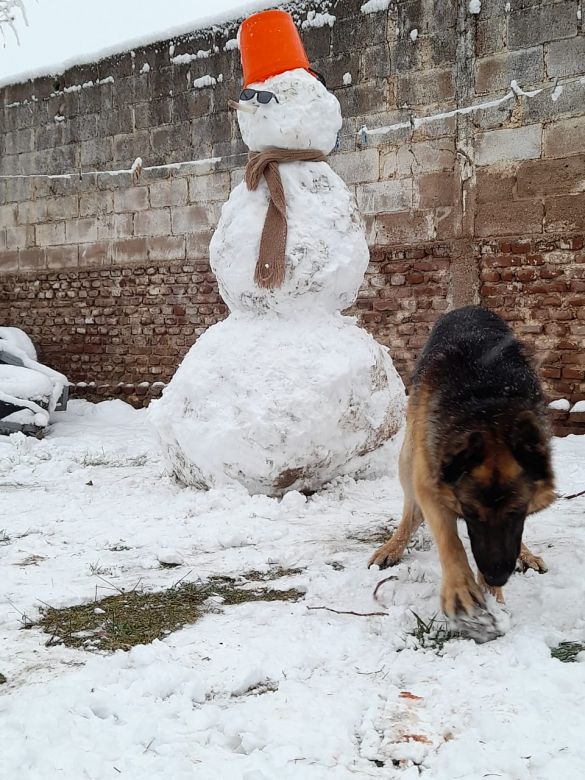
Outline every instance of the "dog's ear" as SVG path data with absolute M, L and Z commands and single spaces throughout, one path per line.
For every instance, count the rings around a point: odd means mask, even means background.
M 551 473 L 550 457 L 546 430 L 532 411 L 528 410 L 520 413 L 513 423 L 510 435 L 510 448 L 514 457 L 530 478 L 535 481 L 551 479 Z
M 466 473 L 471 471 L 483 462 L 485 455 L 485 445 L 483 436 L 479 431 L 469 433 L 465 436 L 464 440 L 459 442 L 452 450 L 445 453 L 441 467 L 441 476 L 443 481 L 448 484 L 454 484 Z

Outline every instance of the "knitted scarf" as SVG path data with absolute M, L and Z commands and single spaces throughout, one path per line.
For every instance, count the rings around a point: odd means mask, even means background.
M 266 180 L 269 192 L 269 203 L 261 237 L 259 253 L 254 276 L 254 280 L 259 287 L 268 288 L 282 287 L 285 276 L 285 254 L 287 234 L 286 201 L 279 169 L 279 163 L 297 161 L 325 161 L 327 157 L 317 150 L 304 150 L 272 149 L 267 151 L 250 153 L 245 172 L 245 182 L 249 190 L 256 190 L 263 175 Z

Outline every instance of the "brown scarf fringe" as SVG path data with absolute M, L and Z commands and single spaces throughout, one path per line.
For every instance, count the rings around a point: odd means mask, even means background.
M 255 283 L 261 288 L 277 288 L 282 286 L 285 278 L 285 254 L 287 234 L 286 201 L 279 169 L 279 163 L 297 161 L 325 161 L 327 157 L 320 152 L 312 150 L 301 150 L 273 149 L 267 151 L 250 153 L 245 172 L 245 181 L 249 190 L 256 190 L 263 175 L 266 180 L 269 192 L 269 203 L 261 237 L 259 253 L 254 276 Z

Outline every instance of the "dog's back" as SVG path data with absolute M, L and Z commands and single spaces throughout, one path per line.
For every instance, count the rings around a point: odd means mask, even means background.
M 545 416 L 544 401 L 538 378 L 522 345 L 505 322 L 495 314 L 478 306 L 468 306 L 449 313 L 440 318 L 434 327 L 417 364 L 413 379 L 414 391 L 423 384 L 433 392 L 429 410 L 437 424 L 464 429 L 481 421 L 488 422 L 501 416 L 529 409 Z

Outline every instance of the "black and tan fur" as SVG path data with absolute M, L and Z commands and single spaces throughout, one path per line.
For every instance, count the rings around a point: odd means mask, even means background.
M 429 524 L 438 548 L 443 574 L 441 601 L 444 612 L 451 617 L 462 612 L 472 615 L 477 606 L 483 606 L 486 586 L 502 601 L 501 589 L 520 560 L 523 567 L 546 571 L 546 566 L 521 543 L 525 517 L 546 507 L 554 500 L 548 425 L 540 383 L 522 345 L 502 319 L 483 308 L 470 306 L 445 314 L 436 324 L 419 359 L 408 404 L 405 438 L 400 456 L 399 471 L 404 494 L 403 519 L 391 539 L 375 552 L 369 562 L 384 567 L 398 563 L 408 542 L 423 520 Z M 457 517 L 465 519 L 479 575 L 476 582 L 457 531 Z

